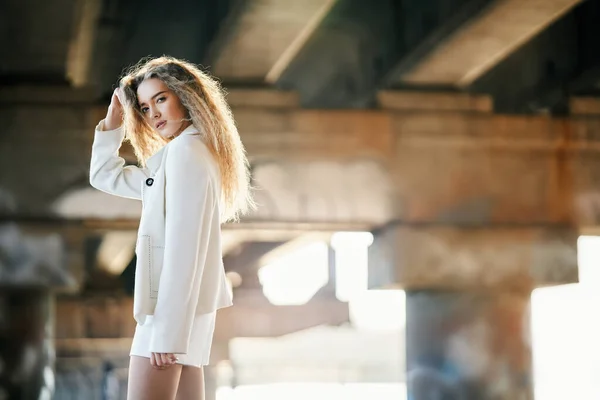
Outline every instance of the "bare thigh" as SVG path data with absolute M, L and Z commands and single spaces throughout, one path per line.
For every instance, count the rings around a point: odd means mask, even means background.
M 177 393 L 176 400 L 204 400 L 205 396 L 204 377 L 204 373 L 203 368 L 199 368 L 188 366 L 183 366 L 179 383 L 179 387 Z
M 166 369 L 162 370 L 157 369 L 151 366 L 149 358 L 135 356 L 131 356 L 130 360 L 128 384 L 128 391 L 127 400 L 174 400 L 176 395 L 182 371 L 182 366 L 178 364 L 173 365 Z

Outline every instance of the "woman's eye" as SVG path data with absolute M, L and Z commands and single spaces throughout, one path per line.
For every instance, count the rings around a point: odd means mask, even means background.
M 145 107 L 141 109 L 142 113 L 144 113 L 144 114 L 149 110 L 147 109 L 149 108 Z
M 160 103 L 164 101 L 165 99 L 166 101 L 166 97 L 162 96 L 163 97 L 158 98 L 157 102 Z

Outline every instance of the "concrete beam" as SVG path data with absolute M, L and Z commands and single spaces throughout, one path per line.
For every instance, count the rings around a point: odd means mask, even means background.
M 29 78 L 54 82 L 66 82 L 67 60 L 69 45 L 73 35 L 74 17 L 76 4 L 76 0 L 59 0 L 51 2 L 40 0 L 34 0 L 27 2 L 16 0 L 11 0 L 0 3 L 0 15 L 2 15 L 2 33 L 0 37 L 0 75 L 11 76 L 16 79 Z
M 501 289 L 529 292 L 533 287 L 578 282 L 576 245 L 579 232 L 568 227 L 462 227 L 396 225 L 388 227 L 376 233 L 369 255 L 369 275 L 370 287 L 399 287 L 407 289 L 478 290 Z
M 233 112 L 253 166 L 259 209 L 244 222 L 277 229 L 277 224 L 293 230 L 304 224 L 316 230 L 325 225 L 340 227 L 351 225 L 374 226 L 396 219 L 412 222 L 477 223 L 542 223 L 575 222 L 586 226 L 600 223 L 600 183 L 592 172 L 600 167 L 596 156 L 600 148 L 600 120 L 596 117 L 560 118 L 496 115 L 483 112 L 398 110 L 307 110 L 294 107 L 267 107 L 233 106 Z M 91 106 L 85 103 L 65 104 L 28 102 L 1 106 L 0 113 L 9 122 L 3 130 L 3 146 L 0 150 L 0 168 L 19 172 L 1 177 L 2 188 L 19 202 L 20 212 L 41 215 L 60 194 L 77 188 L 88 189 L 87 175 L 93 128 L 106 112 L 105 106 Z M 428 94 L 429 102 L 452 109 L 448 95 Z M 138 215 L 131 214 L 131 221 L 105 222 L 115 229 L 122 222 L 131 230 Z M 73 217 L 89 220 L 90 216 Z
M 491 96 L 483 95 L 475 95 L 464 93 L 434 93 L 414 91 L 380 91 L 377 95 L 378 104 L 381 108 L 400 111 L 440 111 L 489 112 L 493 111 L 493 100 Z
M 246 286 L 248 284 L 254 285 L 258 283 L 257 275 L 258 265 L 260 265 L 260 259 L 266 254 L 283 245 L 285 242 L 281 241 L 265 242 L 257 242 L 253 241 L 244 243 L 224 256 L 224 265 L 227 272 L 233 271 L 239 273 L 242 279 L 242 285 Z M 231 231 L 226 231 L 224 233 L 226 237 Z
M 253 160 L 285 157 L 289 159 L 304 160 L 347 160 L 355 158 L 373 158 L 381 160 L 390 159 L 392 155 L 391 150 L 392 137 L 391 133 L 391 119 L 389 113 L 379 112 L 350 110 L 338 111 L 308 110 L 295 109 L 289 110 L 254 109 L 250 108 L 233 108 L 234 115 L 249 155 Z
M 360 110 L 305 110 L 295 106 L 296 94 L 288 92 L 276 92 L 269 90 L 234 90 L 229 93 L 233 100 L 231 107 L 239 130 L 250 158 L 254 160 L 262 159 L 283 158 L 302 160 L 349 160 L 357 157 L 372 159 L 389 160 L 391 156 L 391 119 L 389 113 Z M 87 116 L 92 129 L 106 114 L 106 105 L 89 108 Z
M 339 325 L 349 321 L 349 314 L 348 303 L 341 302 L 332 294 L 317 296 L 304 305 L 294 306 L 274 306 L 267 301 L 260 289 L 249 289 L 247 290 L 237 290 L 234 295 L 234 301 L 236 305 L 219 311 L 215 333 L 215 340 L 223 341 L 238 337 L 270 337 L 279 336 L 321 325 Z
M 464 25 L 425 56 L 423 60 L 401 77 L 403 82 L 413 84 L 430 84 L 451 85 L 459 87 L 466 87 L 492 68 L 514 51 L 561 17 L 582 0 L 497 0 L 487 7 L 469 22 Z
M 276 306 L 269 303 L 260 289 L 237 289 L 234 296 L 235 306 L 223 309 L 218 312 L 217 323 L 215 329 L 215 342 L 226 342 L 235 337 L 272 337 L 294 332 L 323 324 L 338 325 L 348 321 L 349 317 L 348 304 L 338 301 L 333 294 L 316 296 L 305 305 L 295 306 Z M 135 321 L 132 315 L 133 299 L 125 296 L 83 296 L 60 297 L 56 302 L 56 328 L 57 350 L 63 352 L 62 356 L 76 356 L 78 351 L 88 350 L 105 351 L 110 350 L 109 339 L 118 340 L 126 347 L 135 330 Z
M 102 3 L 100 0 L 91 0 L 83 2 L 77 2 L 76 7 L 75 23 L 76 29 L 70 42 L 67 63 L 67 77 L 74 87 L 81 87 L 90 84 L 90 74 L 94 48 L 96 37 L 96 30 L 101 9 Z
M 0 107 L 17 107 L 24 106 L 28 107 L 43 106 L 57 106 L 74 105 L 90 107 L 96 102 L 97 93 L 91 88 L 73 88 L 66 85 L 62 86 L 24 85 L 18 85 L 14 86 L 6 86 L 0 87 Z
M 397 197 L 395 215 L 401 220 L 410 222 L 465 223 L 565 223 L 574 222 L 585 225 L 597 220 L 597 203 L 599 182 L 588 171 L 597 168 L 594 153 L 599 150 L 595 132 L 600 121 L 593 119 L 563 119 L 511 117 L 507 116 L 437 115 L 404 115 L 395 120 L 396 146 L 394 167 L 391 174 Z
M 585 97 L 573 97 L 569 99 L 569 109 L 571 115 L 584 116 L 600 116 L 600 97 Z
M 227 89 L 227 103 L 233 108 L 255 107 L 268 108 L 272 108 L 276 109 L 281 108 L 296 108 L 300 106 L 299 97 L 296 92 L 264 89 Z
M 256 80 L 274 83 L 292 60 L 334 4 L 336 0 L 310 0 L 296 3 L 277 0 L 251 0 L 245 8 L 237 23 L 235 31 L 226 38 L 220 40 L 225 42 L 220 53 L 216 55 L 213 70 L 216 75 L 225 80 Z

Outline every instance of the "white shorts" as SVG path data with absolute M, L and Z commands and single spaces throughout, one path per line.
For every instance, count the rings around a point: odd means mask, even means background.
M 197 315 L 194 320 L 188 353 L 186 354 L 177 354 L 178 359 L 177 363 L 197 367 L 208 365 L 214 332 L 216 316 L 216 311 L 211 313 Z M 150 346 L 152 323 L 152 316 L 148 316 L 145 325 L 137 325 L 134 336 L 130 353 L 130 356 L 138 356 L 151 358 Z

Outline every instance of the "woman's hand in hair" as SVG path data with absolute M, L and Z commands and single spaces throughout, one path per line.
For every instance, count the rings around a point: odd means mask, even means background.
M 117 128 L 121 126 L 123 119 L 123 108 L 121 98 L 123 98 L 123 94 L 121 89 L 117 88 L 113 93 L 111 100 L 104 123 L 104 130 L 112 130 Z

